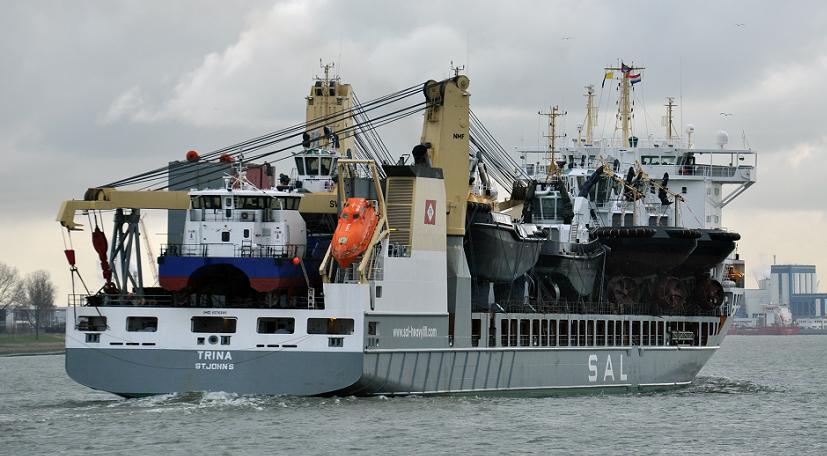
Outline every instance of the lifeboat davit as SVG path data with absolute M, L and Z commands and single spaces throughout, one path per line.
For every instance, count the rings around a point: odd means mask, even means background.
M 348 268 L 368 247 L 374 231 L 378 223 L 378 216 L 373 206 L 365 198 L 348 198 L 341 212 L 332 242 L 332 255 L 341 268 Z

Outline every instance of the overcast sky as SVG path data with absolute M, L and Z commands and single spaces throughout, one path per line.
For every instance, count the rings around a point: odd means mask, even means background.
M 543 128 L 536 111 L 557 103 L 569 112 L 563 123 L 571 136 L 583 117 L 583 85 L 601 83 L 602 67 L 623 60 L 647 67 L 638 91 L 636 128 L 640 137 L 659 133 L 664 97 L 682 97 L 682 122 L 696 126 L 696 145 L 712 147 L 718 130 L 729 131 L 731 146 L 741 146 L 743 134 L 759 156 L 759 182 L 725 209 L 723 225 L 744 235 L 739 248 L 752 278 L 766 274 L 775 254 L 779 263 L 815 263 L 827 288 L 827 182 L 822 175 L 827 169 L 827 94 L 820 88 L 827 73 L 827 2 L 681 1 L 502 1 L 320 1 L 298 2 L 250 1 L 6 1 L 0 19 L 0 153 L 3 159 L 0 175 L 7 191 L 0 194 L 4 222 L 0 227 L 0 261 L 18 267 L 23 274 L 42 268 L 52 273 L 62 296 L 70 290 L 60 231 L 54 218 L 61 200 L 82 197 L 83 190 L 182 158 L 187 149 L 207 151 L 303 121 L 304 98 L 321 59 L 336 62 L 337 73 L 356 90 L 363 101 L 427 80 L 447 77 L 451 61 L 464 65 L 471 81 L 472 107 L 507 149 L 537 146 Z M 394 155 L 407 153 L 420 137 L 419 118 L 380 131 Z M 72 235 L 86 281 L 97 283 L 100 277 L 87 231 Z M 160 214 L 149 219 L 156 252 L 165 236 Z M 611 124 L 602 120 L 598 131 L 611 135 Z

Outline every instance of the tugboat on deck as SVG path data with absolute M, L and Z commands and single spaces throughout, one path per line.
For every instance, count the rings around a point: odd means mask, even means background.
M 308 239 L 305 222 L 298 210 L 302 193 L 257 188 L 248 181 L 241 163 L 235 175 L 224 177 L 224 187 L 220 189 L 194 190 L 189 192 L 191 202 L 184 228 L 184 243 L 165 245 L 158 260 L 160 286 L 177 297 L 176 301 L 220 296 L 226 306 L 241 306 L 246 301 L 263 299 L 272 305 L 286 305 L 287 300 L 303 293 L 307 288 L 320 285 L 318 268 L 328 244 L 318 238 Z

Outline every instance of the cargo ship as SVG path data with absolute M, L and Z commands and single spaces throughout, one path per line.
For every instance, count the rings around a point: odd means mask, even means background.
M 83 200 L 65 201 L 57 218 L 69 232 L 81 228 L 74 220 L 75 211 L 116 210 L 116 230 L 108 259 L 104 242 L 97 251 L 112 277 L 99 293 L 73 296 L 67 327 L 66 371 L 79 384 L 127 397 L 195 391 L 223 391 L 241 394 L 312 395 L 504 394 L 509 393 L 542 394 L 655 390 L 687 386 L 718 348 L 728 332 L 744 291 L 729 272 L 744 265 L 726 258 L 703 272 L 713 294 L 686 293 L 688 279 L 648 271 L 608 281 L 603 263 L 593 279 L 571 280 L 564 287 L 569 295 L 548 293 L 565 269 L 539 275 L 531 263 L 560 252 L 589 255 L 579 244 L 594 246 L 601 217 L 578 179 L 592 174 L 589 147 L 571 150 L 572 162 L 585 162 L 559 178 L 559 188 L 577 200 L 571 221 L 558 221 L 570 236 L 550 238 L 551 229 L 530 229 L 531 220 L 500 215 L 523 206 L 531 195 L 515 193 L 504 203 L 471 192 L 476 171 L 469 158 L 472 145 L 493 156 L 497 152 L 480 144 L 480 128 L 470 110 L 470 80 L 457 72 L 452 78 L 424 83 L 380 99 L 422 96 L 423 129 L 410 161 L 390 162 L 362 156 L 335 143 L 368 123 L 354 121 L 349 96 L 338 82 L 325 77 L 312 86 L 307 110 L 324 108 L 299 128 L 304 131 L 299 157 L 308 157 L 327 145 L 337 151 L 334 168 L 316 191 L 298 191 L 304 186 L 286 183 L 282 189 L 241 189 L 231 183 L 222 190 L 215 226 L 202 227 L 193 237 L 194 251 L 202 252 L 195 270 L 220 264 L 226 275 L 213 274 L 200 290 L 188 290 L 177 277 L 174 285 L 152 291 L 131 275 L 129 248 L 139 243 L 137 219 L 142 209 L 186 210 L 191 223 L 201 223 L 202 196 L 217 192 L 128 191 L 113 186 L 91 189 Z M 225 253 L 258 251 L 255 233 L 266 226 L 248 227 L 251 218 L 284 221 L 292 236 L 303 223 L 331 239 L 313 272 L 308 252 L 284 250 L 267 243 L 279 257 L 265 256 L 266 269 L 249 269 L 261 256 Z M 717 182 L 700 171 L 684 183 L 703 193 Z M 657 226 L 666 230 L 691 230 L 674 217 L 663 217 Z M 489 221 L 472 219 L 469 208 L 483 206 L 492 211 Z M 259 209 L 244 208 L 245 190 L 260 195 Z M 513 265 L 494 271 L 471 256 L 478 251 L 483 260 Z M 282 198 L 299 200 L 298 210 L 273 203 Z M 612 261 L 623 261 L 624 249 L 605 250 Z M 73 275 L 78 273 L 72 249 L 66 249 Z M 277 282 L 303 269 L 303 280 Z M 728 177 L 740 171 L 737 161 L 723 173 Z M 688 258 L 683 254 L 669 268 L 676 268 Z M 672 148 L 673 157 L 692 153 Z M 325 126 L 325 134 L 314 136 L 311 131 Z M 261 140 L 269 148 L 276 134 Z M 162 264 L 175 258 L 167 249 Z M 215 242 L 222 253 L 209 256 Z M 637 212 L 648 209 L 637 198 Z M 248 228 L 254 240 L 244 242 Z M 324 234 L 324 220 L 333 221 Z M 555 250 L 542 247 L 556 241 Z M 211 230 L 217 238 L 202 236 Z M 619 81 L 628 89 L 629 79 Z

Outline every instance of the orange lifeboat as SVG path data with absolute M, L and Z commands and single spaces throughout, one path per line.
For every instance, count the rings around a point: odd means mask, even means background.
M 374 231 L 378 223 L 378 216 L 373 206 L 365 198 L 348 198 L 341 212 L 337 227 L 332 240 L 332 255 L 341 268 L 347 268 L 367 249 Z

